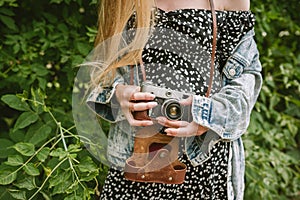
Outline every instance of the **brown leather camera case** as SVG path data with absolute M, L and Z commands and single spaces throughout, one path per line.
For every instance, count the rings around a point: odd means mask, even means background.
M 186 165 L 180 162 L 178 158 L 179 138 L 172 137 L 159 133 L 157 133 L 152 136 L 147 137 L 147 130 L 140 132 L 141 135 L 136 135 L 133 155 L 128 159 L 126 160 L 125 171 L 125 178 L 129 180 L 141 182 L 155 182 L 169 184 L 180 184 L 184 182 L 186 171 Z M 149 130 L 148 134 L 152 132 Z

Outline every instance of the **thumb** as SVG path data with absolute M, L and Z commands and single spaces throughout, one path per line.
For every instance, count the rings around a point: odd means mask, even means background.
M 182 99 L 179 103 L 182 105 L 191 105 L 193 100 L 193 96 L 192 95 L 190 96 L 186 99 Z

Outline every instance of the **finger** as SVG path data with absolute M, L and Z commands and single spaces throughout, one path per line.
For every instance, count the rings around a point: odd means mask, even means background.
M 139 126 L 140 128 L 140 126 L 144 127 L 153 125 L 154 123 L 150 120 L 134 120 L 128 123 L 132 126 Z
M 135 110 L 135 109 L 134 106 L 135 108 L 135 103 L 133 103 L 129 102 L 128 105 L 129 111 L 131 112 Z
M 141 92 L 137 92 L 132 94 L 130 99 L 131 101 L 136 100 L 134 101 L 139 100 L 153 100 L 155 97 L 155 95 L 151 93 Z
M 193 100 L 193 96 L 190 96 L 186 99 L 182 99 L 179 103 L 182 105 L 191 105 Z
M 123 101 L 129 101 L 133 94 L 140 91 L 140 87 L 136 86 L 126 85 L 118 84 L 116 87 L 116 94 L 117 100 L 121 103 Z
M 149 120 L 135 120 L 131 112 L 124 112 L 124 114 L 128 122 L 131 126 L 148 126 L 153 125 L 153 121 Z
M 187 125 L 189 126 L 178 128 L 168 128 L 164 130 L 167 134 L 167 135 L 177 137 L 185 137 L 198 136 L 203 134 L 204 133 L 208 131 L 208 128 L 199 125 L 195 126 L 194 126 L 191 124 Z
M 142 111 L 151 109 L 158 105 L 157 102 L 142 102 L 138 103 L 131 103 L 129 104 L 133 104 L 133 109 L 130 111 Z
M 133 112 L 134 111 L 142 111 L 146 110 L 151 109 L 159 104 L 156 103 L 158 102 L 146 102 L 136 103 L 130 102 L 129 101 L 128 106 L 129 111 Z
M 167 134 L 168 136 L 179 137 L 187 137 L 189 136 L 185 128 L 168 128 L 164 130 Z
M 185 127 L 182 128 L 168 128 L 164 130 L 167 134 L 168 136 L 179 137 L 189 137 L 197 135 L 195 134 L 197 133 L 193 131 L 192 133 L 190 129 L 189 131 L 189 128 Z
M 209 129 L 206 127 L 200 126 L 199 124 L 196 135 L 201 135 L 208 131 Z
M 128 101 L 132 101 L 137 100 L 135 98 L 135 94 L 138 93 L 140 93 L 140 87 L 133 87 L 128 89 L 130 90 L 129 94 L 130 94 L 128 99 L 130 100 Z M 127 93 L 127 91 L 125 91 L 123 92 Z
M 167 118 L 163 117 L 157 117 L 156 119 L 158 123 L 166 127 L 174 128 L 178 128 L 188 126 L 189 123 L 185 121 L 176 121 L 168 120 Z

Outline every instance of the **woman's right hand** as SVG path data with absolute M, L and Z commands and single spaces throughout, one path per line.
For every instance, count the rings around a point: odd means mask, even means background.
M 137 111 L 144 111 L 152 108 L 158 105 L 157 104 L 156 102 L 152 101 L 155 97 L 156 96 L 150 93 L 140 92 L 140 87 L 132 85 L 124 85 L 120 84 L 116 86 L 116 97 L 120 105 L 124 115 L 128 121 L 131 126 L 149 126 L 154 124 L 151 120 L 137 120 L 133 118 L 132 112 Z

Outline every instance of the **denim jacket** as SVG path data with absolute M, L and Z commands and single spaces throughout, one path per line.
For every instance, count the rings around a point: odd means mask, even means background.
M 206 97 L 194 95 L 192 106 L 192 110 L 193 120 L 197 123 L 210 129 L 204 137 L 193 137 L 185 139 L 186 147 L 185 152 L 192 165 L 196 166 L 204 162 L 210 157 L 210 150 L 214 144 L 221 140 L 230 142 L 228 178 L 228 195 L 229 199 L 243 199 L 244 189 L 244 174 L 245 168 L 244 153 L 244 149 L 241 137 L 246 131 L 250 121 L 250 115 L 259 94 L 262 85 L 261 66 L 259 59 L 259 55 L 256 44 L 254 40 L 254 30 L 251 30 L 242 38 L 228 59 L 223 69 L 222 77 L 223 85 L 222 89 L 208 98 Z M 126 159 L 131 155 L 133 148 L 135 128 L 130 126 L 123 116 L 119 106 L 114 96 L 115 86 L 118 84 L 128 84 L 129 77 L 126 74 L 127 67 L 119 71 L 119 72 L 110 88 L 103 88 L 99 87 L 92 91 L 87 100 L 88 105 L 101 117 L 111 123 L 108 141 L 108 159 L 115 167 L 124 167 Z M 135 78 L 135 84 L 140 84 L 140 81 Z M 138 69 L 134 68 L 134 73 L 139 74 Z

